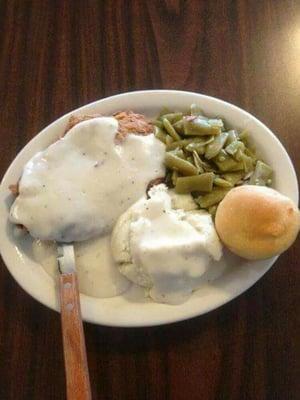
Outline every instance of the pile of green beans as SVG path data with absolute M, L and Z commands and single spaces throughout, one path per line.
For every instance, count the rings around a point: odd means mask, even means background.
M 249 135 L 247 131 L 238 132 L 234 129 L 226 129 L 225 122 L 219 117 L 212 118 L 206 117 L 197 105 L 192 104 L 188 113 L 163 110 L 153 122 L 156 137 L 166 145 L 165 163 L 167 170 L 166 181 L 169 187 L 174 187 L 175 191 L 180 194 L 191 193 L 199 208 L 208 210 L 214 216 L 217 206 L 231 188 L 239 185 L 248 184 L 268 186 L 272 185 L 272 168 L 256 157 L 255 150 L 249 145 Z

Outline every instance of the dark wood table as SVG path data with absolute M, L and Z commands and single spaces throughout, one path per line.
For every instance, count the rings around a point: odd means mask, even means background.
M 300 168 L 300 2 L 296 0 L 242 1 L 127 1 L 1 0 L 0 5 L 0 60 L 1 176 L 24 145 L 44 127 L 61 115 L 83 104 L 121 92 L 149 88 L 172 88 L 195 91 L 222 98 L 246 109 L 267 124 L 278 136 L 288 151 L 298 172 Z M 88 358 L 94 399 L 251 400 L 295 400 L 300 398 L 300 283 L 299 264 L 300 250 L 298 241 L 257 284 L 234 301 L 207 315 L 174 325 L 143 329 L 115 329 L 85 324 Z M 65 399 L 65 383 L 59 315 L 36 302 L 18 286 L 1 263 L 0 274 L 0 400 L 42 400 Z

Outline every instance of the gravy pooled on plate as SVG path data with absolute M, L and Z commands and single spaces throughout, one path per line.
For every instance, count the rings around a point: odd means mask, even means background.
M 80 293 L 97 298 L 107 298 L 119 295 L 127 290 L 130 286 L 130 281 L 125 278 L 119 271 L 112 257 L 110 246 L 110 235 L 90 239 L 82 242 L 74 242 L 74 248 L 77 274 Z M 35 261 L 42 265 L 46 272 L 55 279 L 58 277 L 57 258 L 57 246 L 55 242 L 51 241 L 41 241 L 37 239 L 33 241 L 33 254 Z

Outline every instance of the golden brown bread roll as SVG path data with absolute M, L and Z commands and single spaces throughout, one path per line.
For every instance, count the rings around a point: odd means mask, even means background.
M 225 197 L 218 207 L 215 220 L 216 228 L 221 240 L 234 253 L 249 260 L 263 259 L 271 257 L 281 253 L 291 246 L 295 239 L 299 231 L 300 223 L 300 214 L 298 208 L 289 198 L 270 188 L 266 187 L 250 185 L 246 185 L 232 189 Z

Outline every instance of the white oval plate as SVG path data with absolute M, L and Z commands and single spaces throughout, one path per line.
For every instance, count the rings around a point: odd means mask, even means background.
M 53 279 L 32 259 L 28 238 L 16 239 L 12 233 L 12 226 L 8 222 L 8 210 L 12 200 L 7 186 L 18 181 L 25 163 L 38 151 L 45 148 L 57 138 L 63 131 L 71 114 L 94 113 L 110 114 L 116 111 L 130 109 L 151 116 L 156 115 L 164 105 L 173 110 L 187 110 L 191 103 L 197 103 L 207 115 L 224 117 L 228 124 L 239 129 L 247 128 L 251 133 L 257 149 L 263 158 L 275 171 L 275 188 L 292 199 L 297 205 L 298 201 L 298 188 L 294 168 L 284 148 L 272 132 L 256 118 L 240 108 L 218 99 L 196 93 L 168 90 L 152 90 L 126 93 L 106 98 L 84 106 L 60 118 L 47 127 L 29 142 L 17 156 L 5 174 L 0 187 L 0 251 L 9 271 L 22 288 L 37 300 L 52 309 L 59 310 L 57 291 Z M 272 266 L 277 258 L 255 262 L 248 262 L 226 253 L 220 266 L 221 275 L 216 279 L 205 284 L 191 296 L 186 303 L 175 306 L 155 303 L 144 298 L 142 291 L 136 288 L 121 296 L 104 299 L 99 299 L 81 295 L 82 314 L 85 321 L 111 326 L 122 326 L 126 327 L 159 325 L 187 319 L 203 314 L 216 308 L 231 300 L 249 288 Z

